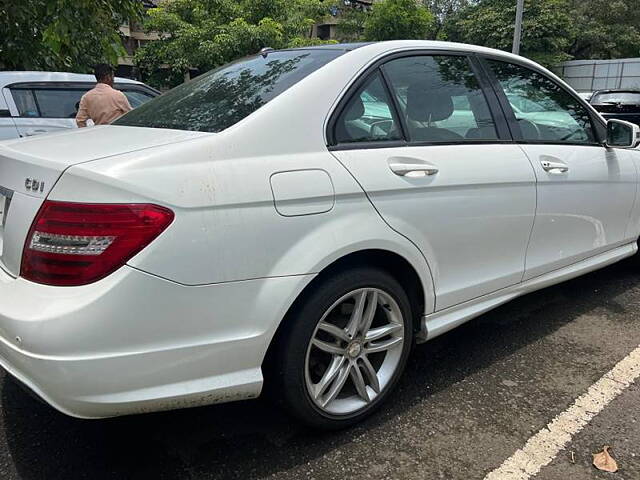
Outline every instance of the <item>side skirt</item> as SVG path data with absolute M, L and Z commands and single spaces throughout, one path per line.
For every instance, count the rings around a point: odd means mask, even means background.
M 419 344 L 432 339 L 496 307 L 522 295 L 565 281 L 614 263 L 627 257 L 634 255 L 638 249 L 637 243 L 633 242 L 560 269 L 533 278 L 521 283 L 431 314 L 423 316 L 421 323 L 421 328 L 416 339 Z

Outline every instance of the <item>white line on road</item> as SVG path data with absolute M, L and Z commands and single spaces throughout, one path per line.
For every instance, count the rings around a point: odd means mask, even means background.
M 484 480 L 526 480 L 540 472 L 541 468 L 549 464 L 571 440 L 573 436 L 579 432 L 599 413 L 613 400 L 635 381 L 640 375 L 640 345 L 628 355 L 595 383 L 566 410 L 557 416 L 545 427 L 528 440 L 523 448 L 519 449 L 499 467 L 488 474 Z

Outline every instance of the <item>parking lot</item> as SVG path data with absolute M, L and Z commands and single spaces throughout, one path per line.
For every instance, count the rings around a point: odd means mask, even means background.
M 580 278 L 528 295 L 483 316 L 454 331 L 415 349 L 403 381 L 381 413 L 349 431 L 322 434 L 300 427 L 262 400 L 103 421 L 82 421 L 68 418 L 35 401 L 4 375 L 1 381 L 0 452 L 0 479 L 149 478 L 162 479 L 334 479 L 338 478 L 481 479 L 500 465 L 640 344 L 640 323 L 637 312 L 640 301 L 640 268 L 627 261 Z M 631 385 L 602 410 L 535 478 L 554 479 L 640 478 L 640 385 Z M 609 444 L 621 470 L 614 474 L 599 472 L 591 466 L 591 454 Z

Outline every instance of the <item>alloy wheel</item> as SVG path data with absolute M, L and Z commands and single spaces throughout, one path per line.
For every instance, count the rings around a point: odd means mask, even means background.
M 404 319 L 397 302 L 387 293 L 377 288 L 360 288 L 344 295 L 330 306 L 320 319 L 307 348 L 305 364 L 305 381 L 308 393 L 315 406 L 325 413 L 333 415 L 349 415 L 367 407 L 383 392 L 392 379 L 401 362 L 404 340 Z

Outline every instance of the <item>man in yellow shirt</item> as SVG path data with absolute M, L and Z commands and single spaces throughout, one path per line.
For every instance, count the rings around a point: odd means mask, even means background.
M 87 120 L 91 119 L 95 125 L 99 125 L 108 124 L 132 109 L 125 95 L 121 92 L 113 88 L 114 76 L 113 68 L 109 65 L 105 64 L 98 64 L 95 68 L 94 73 L 98 83 L 94 88 L 83 95 L 80 101 L 78 111 L 76 117 L 76 122 L 79 128 L 87 127 Z

